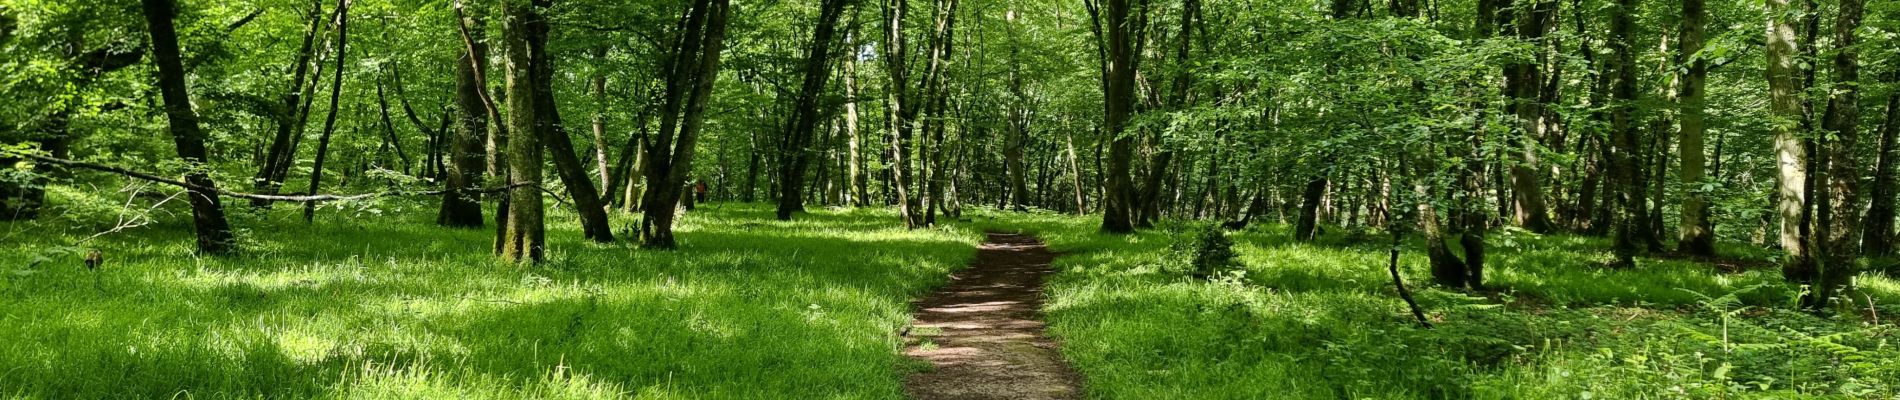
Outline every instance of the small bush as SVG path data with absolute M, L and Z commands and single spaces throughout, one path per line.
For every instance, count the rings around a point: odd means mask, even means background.
M 1234 243 L 1219 226 L 1210 224 L 1199 230 L 1194 242 L 1191 274 L 1200 279 L 1205 279 L 1233 269 L 1236 264 L 1236 254 L 1233 248 Z

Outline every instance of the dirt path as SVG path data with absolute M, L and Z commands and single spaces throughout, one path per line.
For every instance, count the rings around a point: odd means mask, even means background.
M 971 266 L 953 275 L 951 284 L 914 303 L 917 317 L 906 337 L 908 356 L 931 363 L 934 369 L 909 376 L 904 384 L 911 399 L 1079 399 L 1078 379 L 1059 354 L 1056 343 L 1045 336 L 1039 310 L 1042 304 L 1042 276 L 1053 272 L 1049 265 L 1054 256 L 1040 241 L 1029 235 L 989 233 Z

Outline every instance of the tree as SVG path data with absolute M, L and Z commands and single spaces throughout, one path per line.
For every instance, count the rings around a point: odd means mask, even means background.
M 312 0 L 309 15 L 310 22 L 305 30 L 301 46 L 296 59 L 292 64 L 290 86 L 283 95 L 282 108 L 278 111 L 276 132 L 269 147 L 269 152 L 254 179 L 254 190 L 264 194 L 275 194 L 280 188 L 290 165 L 294 160 L 295 151 L 293 134 L 301 134 L 307 119 L 307 108 L 300 109 L 300 105 L 305 103 L 304 98 L 316 84 L 305 85 L 315 49 L 315 40 L 323 27 L 322 0 Z M 270 205 L 270 201 L 256 200 L 252 205 L 262 207 Z M 339 7 L 338 12 L 342 12 L 345 8 Z M 340 14 L 331 18 L 341 18 Z
M 541 11 L 552 6 L 552 0 L 534 0 L 526 24 L 532 84 L 534 127 L 535 136 L 544 143 L 547 154 L 552 160 L 558 177 L 566 188 L 580 218 L 584 237 L 599 243 L 610 243 L 614 240 L 606 209 L 584 165 L 574 151 L 571 139 L 560 116 L 554 96 L 553 82 L 554 76 L 553 61 L 546 50 L 549 33 L 548 22 Z M 538 170 L 539 156 L 530 159 L 536 161 Z
M 1800 50 L 1797 44 L 1795 29 L 1790 21 L 1793 15 L 1788 0 L 1765 0 L 1767 5 L 1766 56 L 1766 75 L 1769 88 L 1769 103 L 1777 164 L 1776 207 L 1781 222 L 1778 238 L 1779 244 L 1786 253 L 1782 272 L 1791 281 L 1805 283 L 1813 281 L 1815 269 L 1809 251 L 1806 222 L 1807 155 L 1797 129 L 1803 113 L 1801 95 L 1804 90 L 1796 78 L 1798 69 L 1795 59 Z
M 1632 115 L 1635 107 L 1637 74 L 1632 44 L 1636 0 L 1617 0 L 1611 16 L 1609 45 L 1613 55 L 1609 63 L 1611 78 L 1610 118 L 1612 124 L 1609 141 L 1606 151 L 1609 171 L 1613 174 L 1611 187 L 1616 190 L 1615 202 L 1619 211 L 1613 216 L 1614 256 L 1613 266 L 1621 268 L 1635 267 L 1634 260 L 1639 232 L 1646 220 L 1643 216 L 1646 189 L 1639 181 L 1641 167 L 1639 163 L 1636 127 Z
M 791 122 L 787 127 L 781 155 L 785 159 L 780 162 L 780 185 L 776 215 L 779 220 L 789 220 L 793 213 L 804 211 L 802 191 L 812 151 L 810 145 L 819 117 L 819 99 L 830 76 L 831 54 L 837 22 L 844 11 L 847 2 L 843 0 L 822 0 L 818 17 L 815 22 L 812 40 L 808 45 L 804 69 L 804 79 L 790 116 Z
M 900 216 L 906 227 L 915 228 L 922 225 L 918 201 L 911 189 L 914 180 L 911 168 L 911 138 L 916 125 L 917 106 L 910 90 L 907 40 L 904 31 L 904 21 L 908 11 L 908 0 L 883 0 L 885 40 L 879 52 L 888 78 L 886 92 L 888 131 L 890 135 L 890 186 L 896 198 Z
M 537 40 L 544 40 L 532 26 L 541 18 L 530 0 L 508 0 L 503 3 L 503 30 L 505 86 L 509 131 L 525 133 L 509 137 L 507 149 L 510 188 L 505 219 L 497 240 L 500 257 L 509 261 L 539 263 L 545 259 L 545 230 L 542 192 L 539 186 L 542 181 L 542 143 L 536 132 L 542 120 L 537 116 L 538 86 L 534 77 L 537 66 L 531 49 Z
M 1867 213 L 1863 236 L 1863 253 L 1868 256 L 1885 256 L 1894 254 L 1893 240 L 1895 219 L 1895 185 L 1894 180 L 1896 157 L 1900 157 L 1896 152 L 1896 136 L 1900 136 L 1900 104 L 1900 90 L 1888 95 L 1884 119 L 1877 150 L 1878 157 L 1874 180 L 1871 189 L 1869 209 Z M 1900 71 L 1889 71 L 1885 79 L 1891 85 L 1900 82 Z
M 186 72 L 181 60 L 177 34 L 173 19 L 178 7 L 174 0 L 143 0 L 142 4 L 149 30 L 155 63 L 158 69 L 158 86 L 165 105 L 165 112 L 173 142 L 180 157 L 191 168 L 185 174 L 185 181 L 196 187 L 189 190 L 187 196 L 193 212 L 194 229 L 197 237 L 196 248 L 201 252 L 211 254 L 224 254 L 236 251 L 233 233 L 225 217 L 215 183 L 204 169 L 208 162 L 204 141 L 205 135 L 200 128 L 198 118 L 193 109 L 186 82 Z
M 1680 86 L 1677 98 L 1680 116 L 1678 146 L 1680 164 L 1678 175 L 1680 181 L 1687 189 L 1681 205 L 1678 251 L 1695 256 L 1713 256 L 1715 237 L 1709 215 L 1710 207 L 1705 189 L 1705 150 L 1704 141 L 1706 109 L 1705 93 L 1708 71 L 1708 60 L 1702 55 L 1707 15 L 1704 0 L 1683 0 L 1677 62 L 1685 67 L 1679 79 Z
M 318 146 L 306 195 L 316 195 L 319 190 L 330 143 L 336 127 L 338 108 L 343 85 L 344 66 L 347 58 L 348 30 L 350 0 L 338 0 L 338 8 L 334 24 L 337 25 L 334 52 L 335 62 L 328 111 L 323 129 L 319 136 Z M 303 217 L 306 222 L 313 221 L 316 202 L 305 203 Z M 294 158 L 294 151 L 285 155 L 287 159 Z
M 1820 261 L 1822 270 L 1814 291 L 1804 302 L 1814 309 L 1824 308 L 1835 294 L 1846 287 L 1856 272 L 1860 241 L 1860 212 L 1861 207 L 1860 168 L 1856 153 L 1859 139 L 1859 89 L 1858 31 L 1864 15 L 1865 0 L 1841 0 L 1834 28 L 1834 42 L 1837 48 L 1832 62 L 1838 87 L 1828 102 L 1822 128 L 1831 132 L 1827 157 L 1828 201 L 1821 209 L 1820 222 L 1827 227 L 1825 259 Z
M 479 198 L 466 190 L 478 186 L 484 174 L 484 161 L 486 154 L 482 146 L 488 135 L 489 100 L 485 96 L 488 51 L 486 43 L 476 40 L 469 40 L 461 46 L 462 50 L 455 68 L 455 112 L 457 119 L 449 153 L 450 162 L 446 163 L 445 186 L 450 192 L 444 194 L 437 224 L 452 227 L 479 227 L 484 225 Z M 458 27 L 477 23 L 457 14 Z M 467 33 L 479 32 L 479 29 L 463 29 Z
M 1548 233 L 1553 227 L 1546 205 L 1542 180 L 1539 170 L 1539 143 L 1548 136 L 1543 118 L 1548 115 L 1540 97 L 1544 74 L 1541 68 L 1545 46 L 1541 43 L 1552 28 L 1551 23 L 1557 12 L 1557 0 L 1533 0 L 1519 14 L 1515 26 L 1518 38 L 1535 46 L 1539 53 L 1531 62 L 1516 62 L 1505 66 L 1506 74 L 1506 91 L 1511 99 L 1514 117 L 1514 133 L 1511 137 L 1519 149 L 1518 162 L 1511 165 L 1510 171 L 1515 224 L 1533 232 Z M 1502 3 L 1507 8 L 1511 3 L 1507 0 Z
M 1127 131 L 1134 106 L 1136 57 L 1130 17 L 1130 0 L 1106 0 L 1102 11 L 1105 34 L 1104 62 L 1105 66 L 1103 78 L 1105 106 L 1104 123 L 1106 138 L 1110 143 L 1103 207 L 1102 231 L 1112 233 L 1130 233 L 1134 231 L 1133 214 L 1134 187 L 1129 173 L 1133 150 L 1133 138 Z
M 652 187 L 647 190 L 643 205 L 644 218 L 641 225 L 643 247 L 669 249 L 678 246 L 671 229 L 676 215 L 674 205 L 679 203 L 691 178 L 692 164 L 708 98 L 718 74 L 730 4 L 729 0 L 695 0 L 681 22 L 684 31 L 673 45 L 674 52 L 670 56 L 660 130 L 653 137 L 646 156 L 645 174 Z

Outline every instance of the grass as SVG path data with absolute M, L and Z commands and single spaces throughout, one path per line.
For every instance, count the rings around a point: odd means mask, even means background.
M 60 220 L 9 223 L 1 247 L 24 250 L 0 255 L 0 398 L 813 398 L 898 398 L 904 364 L 896 331 L 908 321 L 907 300 L 943 281 L 948 271 L 967 262 L 980 235 L 957 229 L 906 231 L 885 211 L 819 211 L 796 222 L 772 222 L 770 207 L 718 204 L 689 214 L 680 227 L 681 251 L 652 251 L 584 243 L 569 213 L 552 214 L 550 263 L 530 268 L 497 262 L 489 252 L 492 230 L 450 230 L 433 226 L 430 206 L 396 201 L 359 208 L 322 210 L 316 224 L 302 224 L 290 206 L 271 213 L 233 215 L 247 249 L 243 256 L 222 258 L 192 257 L 186 217 L 113 235 L 85 244 L 105 251 L 108 261 L 96 275 L 57 250 L 98 228 L 100 223 L 55 230 Z M 54 261 L 23 269 L 32 257 L 51 254 Z
M 492 231 L 438 229 L 428 203 L 390 201 L 323 209 L 316 224 L 302 224 L 292 206 L 265 213 L 233 208 L 246 253 L 215 259 L 191 255 L 186 212 L 177 201 L 160 208 L 159 222 L 73 246 L 84 237 L 113 226 L 124 199 L 59 186 L 53 194 L 62 211 L 36 222 L 0 222 L 0 270 L 0 398 L 709 398 L 900 399 L 902 374 L 919 367 L 901 357 L 899 331 L 909 320 L 907 304 L 970 260 L 982 229 L 1035 232 L 1059 252 L 1059 273 L 1048 280 L 1046 317 L 1092 398 L 1614 399 L 1895 398 L 1900 372 L 1893 319 L 1900 316 L 1900 282 L 1872 272 L 1859 281 L 1858 302 L 1828 319 L 1790 310 L 1797 289 L 1782 284 L 1768 250 L 1730 246 L 1721 250 L 1730 267 L 1677 259 L 1643 258 L 1634 270 L 1604 270 L 1608 244 L 1600 238 L 1501 231 L 1489 236 L 1488 291 L 1470 292 L 1431 287 L 1416 238 L 1402 246 L 1405 276 L 1438 328 L 1416 329 L 1385 273 L 1386 239 L 1337 229 L 1316 243 L 1294 243 L 1284 226 L 1264 225 L 1232 236 L 1241 273 L 1210 281 L 1187 278 L 1194 229 L 1182 223 L 1124 236 L 1099 234 L 1093 217 L 982 212 L 947 228 L 904 231 L 889 210 L 819 210 L 794 222 L 775 222 L 767 205 L 714 204 L 687 215 L 680 228 L 681 251 L 655 251 L 583 242 L 570 213 L 552 213 L 550 262 L 533 268 L 497 262 L 489 252 Z M 96 273 L 78 266 L 77 248 L 104 249 L 108 263 Z
M 1332 233 L 1317 243 L 1294 243 L 1285 226 L 1263 226 L 1234 235 L 1244 278 L 1210 282 L 1186 278 L 1188 254 L 1174 242 L 1191 240 L 1193 229 L 1175 226 L 1124 236 L 1096 234 L 1096 219 L 1043 214 L 985 219 L 977 225 L 1038 233 L 1063 255 L 1057 262 L 1061 273 L 1049 282 L 1048 316 L 1053 334 L 1065 343 L 1064 352 L 1086 379 L 1089 397 L 1106 399 L 1187 398 L 1517 399 L 1522 398 L 1626 399 L 1801 398 L 1895 398 L 1900 382 L 1900 352 L 1891 341 L 1898 330 L 1890 320 L 1874 326 L 1866 317 L 1864 301 L 1830 319 L 1788 310 L 1797 289 L 1783 286 L 1777 270 L 1759 268 L 1732 273 L 1702 262 L 1646 258 L 1633 270 L 1606 270 L 1609 243 L 1597 238 L 1504 231 L 1490 234 L 1489 292 L 1468 293 L 1429 286 L 1421 244 L 1414 239 L 1403 246 L 1405 276 L 1438 328 L 1416 329 L 1385 270 L 1389 238 Z M 1892 280 L 1876 274 L 1861 278 L 1861 293 L 1883 317 L 1900 315 L 1900 294 Z M 1774 254 L 1757 249 L 1723 248 L 1726 259 L 1770 259 Z

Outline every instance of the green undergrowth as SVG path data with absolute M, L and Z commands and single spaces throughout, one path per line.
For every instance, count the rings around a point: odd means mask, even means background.
M 656 251 L 583 242 L 570 212 L 551 213 L 549 262 L 532 268 L 499 262 L 489 253 L 493 229 L 457 230 L 435 227 L 431 203 L 397 200 L 325 207 L 310 225 L 288 204 L 264 213 L 233 204 L 232 217 L 245 253 L 228 257 L 192 256 L 187 210 L 175 199 L 156 209 L 150 224 L 138 214 L 165 196 L 143 196 L 126 203 L 123 194 L 55 187 L 58 210 L 35 222 L 0 222 L 0 311 L 0 398 L 800 398 L 900 398 L 902 374 L 918 368 L 899 351 L 909 300 L 944 282 L 950 271 L 968 262 L 983 230 L 1035 232 L 1059 252 L 1059 273 L 1048 280 L 1046 318 L 1092 398 L 1610 399 L 1895 398 L 1900 375 L 1894 320 L 1900 318 L 1900 282 L 1870 271 L 1829 318 L 1792 310 L 1799 289 L 1781 283 L 1772 251 L 1727 245 L 1715 262 L 1644 257 L 1636 269 L 1606 270 L 1608 242 L 1598 238 L 1501 230 L 1490 235 L 1486 291 L 1449 290 L 1431 285 L 1416 237 L 1401 244 L 1403 273 L 1436 328 L 1420 330 L 1399 300 L 1385 269 L 1390 237 L 1335 228 L 1316 243 L 1295 243 L 1284 226 L 1258 225 L 1247 231 L 1210 238 L 1206 225 L 1173 223 L 1131 235 L 1101 235 L 1095 217 L 979 212 L 944 229 L 904 230 L 890 210 L 817 210 L 792 222 L 775 222 L 767 205 L 709 204 L 687 215 L 680 225 L 681 251 Z M 89 248 L 103 251 L 105 267 L 89 272 L 78 260 Z M 633 216 L 617 215 L 623 231 Z
M 1503 231 L 1490 234 L 1487 291 L 1446 290 L 1430 284 L 1421 243 L 1414 238 L 1402 245 L 1402 273 L 1436 328 L 1420 330 L 1398 297 L 1386 268 L 1390 236 L 1333 230 L 1316 243 L 1295 243 L 1285 226 L 1261 225 L 1231 235 L 1242 268 L 1210 279 L 1194 279 L 1192 264 L 1201 226 L 1173 224 L 1124 236 L 1097 233 L 1098 218 L 1038 214 L 979 218 L 977 226 L 1037 233 L 1062 255 L 1056 260 L 1060 273 L 1049 280 L 1047 318 L 1066 355 L 1085 378 L 1090 398 L 1610 399 L 1841 398 L 1891 399 L 1900 394 L 1900 357 L 1893 318 L 1900 318 L 1900 285 L 1876 273 L 1860 278 L 1856 301 L 1826 318 L 1791 310 L 1798 289 L 1784 285 L 1767 250 L 1726 246 L 1717 262 L 1642 257 L 1636 269 L 1608 270 L 1609 242 L 1599 238 Z
M 500 263 L 490 253 L 494 228 L 459 230 L 434 227 L 432 203 L 391 201 L 322 209 L 315 224 L 304 224 L 291 204 L 262 214 L 229 202 L 245 253 L 228 257 L 192 256 L 188 211 L 175 202 L 159 208 L 158 222 L 80 243 L 86 236 L 118 224 L 117 204 L 93 204 L 98 210 L 82 214 L 88 195 L 62 188 L 54 197 L 69 211 L 34 222 L 0 222 L 0 291 L 0 398 L 748 398 L 898 398 L 905 364 L 896 332 L 908 321 L 907 300 L 944 281 L 949 271 L 968 262 L 981 235 L 963 229 L 904 230 L 886 210 L 818 210 L 793 222 L 776 222 L 764 205 L 705 204 L 681 221 L 678 251 L 657 251 L 584 242 L 570 212 L 551 213 L 549 262 L 536 268 Z M 105 267 L 90 273 L 79 262 L 82 249 L 102 249 Z M 629 225 L 633 216 L 619 215 L 616 224 Z

